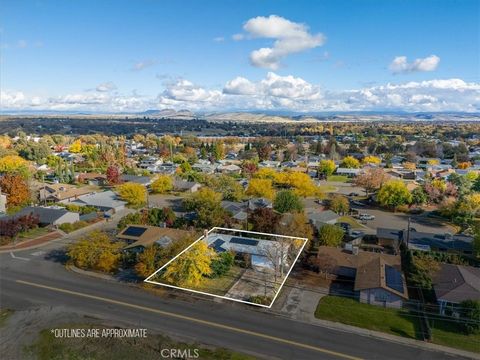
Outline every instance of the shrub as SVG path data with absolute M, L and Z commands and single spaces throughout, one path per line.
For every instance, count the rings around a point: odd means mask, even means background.
M 225 252 L 220 254 L 219 255 L 219 256 L 211 262 L 211 266 L 212 273 L 208 276 L 212 278 L 219 277 L 220 277 L 228 273 L 234 262 L 234 254 L 230 252 Z
M 59 224 L 59 229 L 67 233 L 77 230 L 84 227 L 88 225 L 88 223 L 84 221 L 76 221 L 78 222 L 70 223 L 64 223 L 60 225 Z
M 251 296 L 249 299 L 249 301 L 255 304 L 268 305 L 271 303 L 272 299 L 272 298 L 268 296 L 257 295 L 255 296 Z

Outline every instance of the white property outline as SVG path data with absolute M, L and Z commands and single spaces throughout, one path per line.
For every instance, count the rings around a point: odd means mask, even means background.
M 269 236 L 303 240 L 304 242 L 291 266 L 287 273 L 274 297 L 269 305 L 265 305 L 228 297 L 191 289 L 179 287 L 174 285 L 162 283 L 150 280 L 153 277 L 159 272 L 165 268 L 176 259 L 191 248 L 194 245 L 205 238 L 205 235 L 203 235 L 187 247 L 165 264 L 145 279 L 144 282 L 167 287 L 179 290 L 191 292 L 228 300 L 266 308 L 270 309 L 275 301 L 288 277 L 308 241 L 308 238 L 304 238 L 291 236 L 268 233 L 257 232 L 251 231 L 234 229 L 219 227 L 214 227 L 206 232 L 206 236 L 215 230 L 221 230 L 234 232 L 238 232 Z

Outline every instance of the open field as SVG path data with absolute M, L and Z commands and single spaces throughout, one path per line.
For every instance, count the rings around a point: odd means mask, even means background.
M 254 359 L 253 357 L 224 349 L 214 348 L 210 348 L 196 344 L 191 344 L 175 341 L 165 336 L 148 334 L 147 338 L 55 338 L 49 329 L 41 331 L 35 343 L 25 348 L 25 355 L 36 358 L 40 360 L 61 359 L 117 360 L 120 359 L 152 359 L 166 358 L 166 354 L 170 349 L 184 351 L 190 354 L 188 358 L 193 358 L 197 350 L 199 359 L 244 360 Z M 74 326 L 67 326 L 75 329 L 80 328 L 88 329 L 92 326 L 85 325 L 76 325 Z M 97 325 L 92 328 L 100 328 Z

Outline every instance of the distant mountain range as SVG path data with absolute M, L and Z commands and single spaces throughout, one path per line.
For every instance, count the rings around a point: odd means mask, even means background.
M 161 109 L 163 110 L 151 109 L 141 112 L 115 113 L 104 113 L 84 111 L 72 111 L 68 112 L 56 111 L 1 111 L 0 115 L 5 116 L 19 116 L 32 117 L 39 116 L 56 118 L 66 116 L 79 118 L 83 117 L 112 118 L 118 119 L 128 117 L 146 117 L 152 119 L 166 120 L 170 119 L 179 120 L 193 120 L 197 119 L 206 120 L 212 122 L 266 122 L 270 123 L 275 122 L 306 122 L 329 121 L 342 122 L 367 121 L 480 121 L 480 113 L 465 113 L 461 112 L 437 113 L 424 113 L 394 112 L 390 111 L 382 112 L 378 111 L 372 112 L 320 112 L 307 114 L 290 112 L 258 111 L 245 112 L 241 111 L 225 112 L 199 112 L 195 113 L 189 110 Z

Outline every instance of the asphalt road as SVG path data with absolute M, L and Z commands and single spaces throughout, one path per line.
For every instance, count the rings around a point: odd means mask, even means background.
M 444 353 L 431 351 L 374 338 L 362 336 L 296 321 L 245 305 L 226 301 L 219 302 L 195 298 L 181 299 L 169 297 L 162 297 L 135 287 L 82 275 L 66 270 L 54 252 L 37 249 L 16 253 L 14 258 L 9 254 L 0 254 L 0 306 L 20 310 L 45 306 L 61 306 L 74 313 L 92 316 L 135 327 L 146 328 L 150 331 L 188 339 L 199 343 L 228 348 L 256 355 L 263 358 L 294 359 L 447 359 L 459 358 Z

